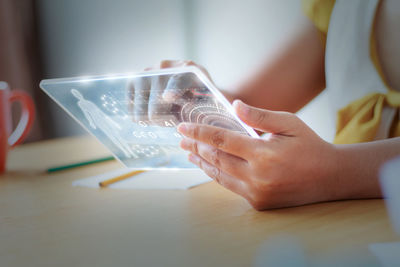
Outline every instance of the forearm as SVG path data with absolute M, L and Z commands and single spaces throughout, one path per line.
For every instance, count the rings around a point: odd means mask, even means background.
M 267 61 L 260 70 L 238 85 L 233 91 L 228 93 L 228 98 L 235 99 L 240 99 L 249 104 L 257 107 L 272 110 L 279 110 L 292 112 L 296 112 L 321 92 L 325 85 L 324 70 L 324 50 L 317 31 L 314 26 L 309 23 L 304 24 L 298 34 L 278 51 L 275 58 Z
M 400 155 L 400 138 L 392 138 L 384 140 L 365 143 L 346 145 L 335 145 L 335 156 L 334 165 L 330 195 L 330 200 L 340 199 L 378 198 L 382 196 L 379 181 L 379 171 L 383 164 L 393 158 Z

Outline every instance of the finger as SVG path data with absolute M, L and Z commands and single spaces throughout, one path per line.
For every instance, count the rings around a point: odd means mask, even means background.
M 229 154 L 209 145 L 193 140 L 194 139 L 183 138 L 180 144 L 182 149 L 187 150 L 195 154 L 200 156 L 208 162 L 213 165 L 225 172 L 240 179 L 246 179 L 247 175 L 249 172 L 249 166 L 247 162 L 241 158 Z
M 165 88 L 167 79 L 166 75 L 163 75 L 159 76 L 155 76 L 151 78 L 151 87 L 148 104 L 148 108 L 149 118 L 152 122 L 156 122 L 160 120 L 170 109 L 171 104 L 166 103 L 162 98 L 162 95 Z
M 205 160 L 198 156 L 190 153 L 189 157 L 189 161 L 196 165 L 206 173 L 210 177 L 218 183 L 224 187 L 239 195 L 244 196 L 246 187 L 244 182 L 222 171 L 216 167 L 212 165 Z
M 209 90 L 200 80 L 194 73 L 189 72 L 185 73 L 174 75 L 169 79 L 165 90 L 163 94 L 163 98 L 165 101 L 174 102 L 174 103 L 182 106 L 192 100 L 200 101 L 204 98 L 209 96 L 210 92 Z
M 197 64 L 191 60 L 165 60 L 161 61 L 157 64 L 151 67 L 145 68 L 144 71 L 148 71 L 161 69 L 170 68 L 176 68 L 180 67 L 193 66 L 197 68 L 204 73 L 207 78 L 213 83 L 214 83 L 210 75 L 206 69 L 202 66 Z
M 134 102 L 135 96 L 134 98 L 135 92 L 134 80 L 132 80 L 128 82 L 128 90 L 127 94 L 128 100 L 128 109 L 129 115 L 133 116 L 134 112 Z
M 143 70 L 147 71 L 161 69 L 170 68 L 179 67 L 183 66 L 185 61 L 179 60 L 163 60 L 161 61 L 155 65 L 151 67 L 146 68 Z
M 150 81 L 148 77 L 139 77 L 134 79 L 134 81 L 132 85 L 134 94 L 130 96 L 133 97 L 133 117 L 134 121 L 138 122 L 139 121 L 147 121 L 148 119 L 148 102 L 150 91 Z
M 198 66 L 193 61 L 189 60 L 162 60 L 158 65 L 159 68 L 172 68 L 188 66 Z
M 194 61 L 190 60 L 163 60 L 151 67 L 146 68 L 143 70 L 151 70 L 168 68 L 172 68 L 190 66 L 194 66 L 198 68 L 208 76 L 209 76 L 209 74 L 206 69 L 202 66 L 195 63 Z
M 158 64 L 158 68 L 162 69 L 164 68 L 168 68 L 179 67 L 181 64 L 182 60 L 163 60 Z
M 181 123 L 178 127 L 178 131 L 185 136 L 202 142 L 208 144 L 225 152 L 239 157 L 248 160 L 252 158 L 254 150 L 258 143 L 258 139 L 254 139 L 248 136 L 222 128 L 201 124 L 185 123 Z
M 196 67 L 204 73 L 209 80 L 213 83 L 214 83 L 210 75 L 206 69 L 202 66 L 197 64 L 191 60 L 187 60 L 183 61 L 183 66 L 194 66 Z
M 285 112 L 279 112 L 256 108 L 248 105 L 239 100 L 235 100 L 233 104 L 237 114 L 242 121 L 251 127 L 265 132 L 271 132 L 275 134 L 292 135 L 296 132 L 301 125 L 301 120 L 297 118 L 297 116 L 291 113 Z

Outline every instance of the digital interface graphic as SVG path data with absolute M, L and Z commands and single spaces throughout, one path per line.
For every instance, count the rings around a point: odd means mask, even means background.
M 43 80 L 40 85 L 43 90 L 86 129 L 97 138 L 123 163 L 130 168 L 144 169 L 165 168 L 196 168 L 187 159 L 187 153 L 178 146 L 182 136 L 175 130 L 179 123 L 188 122 L 211 125 L 224 128 L 254 137 L 258 137 L 254 130 L 245 125 L 237 118 L 228 102 L 218 91 L 203 73 L 193 67 L 181 68 L 109 77 L 98 77 Z

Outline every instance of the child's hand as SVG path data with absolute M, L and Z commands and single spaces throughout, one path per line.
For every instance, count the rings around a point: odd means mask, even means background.
M 180 144 L 182 148 L 190 151 L 189 160 L 198 166 L 219 183 L 225 187 L 247 199 L 256 210 L 301 205 L 316 202 L 331 200 L 338 197 L 336 190 L 335 177 L 334 173 L 336 160 L 336 155 L 334 146 L 324 141 L 305 124 L 293 114 L 284 112 L 277 112 L 259 109 L 249 106 L 240 101 L 235 101 L 234 106 L 239 117 L 248 125 L 259 130 L 272 133 L 268 139 L 257 139 L 239 134 L 231 131 L 211 126 L 195 124 L 181 124 L 178 129 L 185 137 Z

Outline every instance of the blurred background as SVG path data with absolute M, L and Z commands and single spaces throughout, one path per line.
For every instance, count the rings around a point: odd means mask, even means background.
M 296 31 L 305 18 L 302 13 L 300 0 L 168 0 L 0 0 L 0 80 L 7 81 L 11 88 L 18 88 L 28 91 L 34 98 L 38 112 L 34 128 L 27 142 L 60 137 L 85 134 L 85 131 L 43 93 L 38 86 L 41 79 L 88 75 L 93 75 L 139 71 L 164 59 L 190 59 L 206 67 L 218 86 L 228 90 L 268 59 L 290 35 Z M 324 126 L 324 104 L 326 100 L 323 93 L 298 115 L 324 138 L 332 131 Z M 18 112 L 14 120 L 18 122 Z

